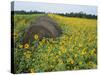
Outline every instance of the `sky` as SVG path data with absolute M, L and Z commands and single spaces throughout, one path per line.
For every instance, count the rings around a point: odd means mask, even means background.
M 81 12 L 82 11 L 84 13 L 88 14 L 97 15 L 97 7 L 95 6 L 79 5 L 75 5 L 67 4 L 61 4 L 49 3 L 35 2 L 29 2 L 19 1 L 15 1 L 14 4 L 14 11 L 17 10 L 33 11 L 41 11 L 45 12 L 58 13 L 67 13 L 65 12 L 69 13 L 72 12 L 76 13 L 77 12 Z

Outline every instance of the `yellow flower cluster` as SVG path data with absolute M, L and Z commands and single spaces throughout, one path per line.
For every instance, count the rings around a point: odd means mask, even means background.
M 65 53 L 66 52 L 66 48 L 63 46 L 61 46 L 60 49 L 62 53 Z

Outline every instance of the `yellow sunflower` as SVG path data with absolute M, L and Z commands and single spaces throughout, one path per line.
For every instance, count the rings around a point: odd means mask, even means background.
M 34 69 L 30 69 L 31 73 L 34 73 Z
M 25 49 L 28 49 L 29 48 L 29 44 L 26 43 L 24 46 Z
M 70 63 L 73 64 L 74 64 L 74 60 L 71 60 Z
M 36 39 L 37 41 L 39 37 L 36 33 L 34 36 L 35 41 Z

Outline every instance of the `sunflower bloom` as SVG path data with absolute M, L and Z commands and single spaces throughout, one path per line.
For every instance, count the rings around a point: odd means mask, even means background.
M 32 72 L 30 73 L 34 73 L 34 69 L 29 70 Z
M 82 51 L 82 55 L 85 55 L 87 53 L 85 47 Z
M 75 54 L 75 58 L 77 58 L 77 56 L 79 55 Z
M 66 52 L 66 48 L 62 46 L 61 45 L 60 49 L 62 53 L 65 53 Z
M 74 64 L 74 61 L 72 60 L 69 62 L 72 64 Z
M 82 51 L 82 55 L 85 55 L 86 53 L 86 51 Z
M 27 54 L 26 57 L 28 60 L 31 56 L 31 54 Z
M 36 39 L 37 41 L 39 37 L 36 33 L 34 36 L 35 41 Z
M 18 33 L 14 33 L 14 38 L 18 38 Z
M 42 43 L 45 43 L 46 41 L 46 39 L 44 37 L 42 40 Z
M 82 65 L 83 62 L 81 61 L 80 60 L 79 65 Z
M 29 44 L 26 43 L 24 46 L 25 49 L 28 49 L 29 48 Z
M 24 52 L 24 54 L 25 58 L 29 59 L 31 56 L 31 52 L 29 51 L 28 51 Z

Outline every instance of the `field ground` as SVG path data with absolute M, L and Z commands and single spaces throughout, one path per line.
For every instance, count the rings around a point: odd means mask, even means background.
M 37 48 L 35 48 L 35 42 L 37 41 L 38 37 L 38 35 L 35 36 L 36 40 L 32 42 L 34 43 L 32 45 L 28 44 L 22 45 L 20 41 L 22 40 L 22 38 L 23 30 L 27 28 L 28 27 L 30 22 L 35 20 L 36 17 L 45 15 L 46 14 L 34 14 L 30 15 L 14 15 L 14 36 L 15 42 L 14 42 L 16 46 L 15 45 L 14 52 L 14 57 L 15 71 L 16 73 L 31 72 L 39 72 L 62 71 L 71 70 L 88 69 L 93 69 L 97 68 L 97 20 L 93 19 L 76 18 L 72 17 L 65 17 L 57 15 L 51 14 L 47 14 L 47 16 L 51 17 L 52 19 L 56 21 L 61 28 L 63 32 L 63 34 L 55 39 L 50 38 L 47 40 L 48 38 L 45 38 L 41 40 L 43 41 L 39 41 L 39 44 Z

